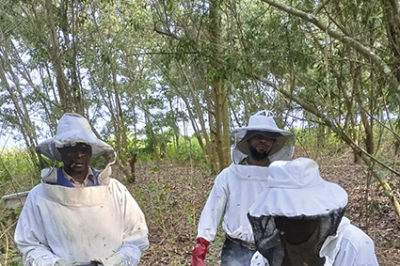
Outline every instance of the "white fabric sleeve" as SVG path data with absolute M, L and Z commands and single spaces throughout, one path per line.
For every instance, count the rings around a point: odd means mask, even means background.
M 214 240 L 217 232 L 218 226 L 220 222 L 222 216 L 225 212 L 225 209 L 229 193 L 226 180 L 226 171 L 224 171 L 218 175 L 215 180 L 214 185 L 209 196 L 201 214 L 198 227 L 198 233 L 197 238 L 201 237 L 205 239 L 210 242 Z
M 124 219 L 125 226 L 124 227 L 123 245 L 121 247 L 113 256 L 120 257 L 125 261 L 126 265 L 135 266 L 139 264 L 142 253 L 149 247 L 148 230 L 144 215 L 140 208 L 135 200 L 126 188 L 121 184 L 123 192 L 123 197 L 125 202 Z
M 378 262 L 375 253 L 373 241 L 368 237 L 362 237 L 355 239 L 358 243 L 353 243 L 346 239 L 342 239 L 340 246 L 340 250 L 336 257 L 333 265 L 336 266 L 348 265 L 349 266 L 378 266 Z
M 18 221 L 14 237 L 19 249 L 23 255 L 23 264 L 26 266 L 50 266 L 54 265 L 56 261 L 60 259 L 59 257 L 53 254 L 45 238 L 43 223 L 39 212 L 32 203 L 35 193 L 30 192 L 21 213 Z

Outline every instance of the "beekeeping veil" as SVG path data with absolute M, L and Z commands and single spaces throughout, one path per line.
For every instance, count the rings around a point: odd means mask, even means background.
M 302 219 L 319 218 L 319 227 L 318 238 L 315 246 L 314 255 L 319 257 L 320 250 L 327 237 L 335 235 L 340 222 L 343 216 L 345 207 L 348 199 L 347 194 L 339 185 L 325 181 L 320 177 L 318 166 L 316 162 L 307 158 L 299 158 L 292 161 L 277 161 L 272 163 L 269 167 L 268 186 L 249 210 L 248 217 L 253 229 L 253 232 L 257 249 L 269 262 L 270 266 L 276 265 L 280 266 L 285 255 L 285 244 L 282 238 L 281 232 L 276 228 L 274 217 L 286 217 Z
M 272 116 L 272 112 L 267 110 L 263 110 L 250 117 L 248 126 L 233 130 L 231 135 L 234 143 L 231 148 L 232 152 L 232 160 L 234 164 L 239 164 L 246 156 L 250 155 L 250 152 L 247 140 L 256 135 L 261 135 L 270 138 L 275 139 L 274 145 L 270 151 L 268 157 L 270 162 L 278 160 L 290 160 L 293 155 L 293 145 L 294 137 L 293 133 L 283 130 L 278 128 Z
M 107 162 L 103 165 L 109 164 L 114 162 L 116 157 L 114 150 L 110 145 L 97 138 L 92 129 L 87 119 L 80 115 L 75 113 L 66 113 L 61 118 L 57 126 L 57 132 L 55 136 L 39 144 L 36 150 L 38 154 L 42 154 L 52 160 L 62 161 L 58 148 L 61 148 L 65 146 L 74 146 L 78 143 L 84 143 L 90 145 L 92 148 L 92 157 L 97 157 L 103 155 L 105 155 Z

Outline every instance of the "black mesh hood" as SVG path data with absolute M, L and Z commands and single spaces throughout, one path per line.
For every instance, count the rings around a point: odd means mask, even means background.
M 281 238 L 281 232 L 276 228 L 274 216 L 267 216 L 255 217 L 248 214 L 248 218 L 252 228 L 257 249 L 268 261 L 271 266 L 280 266 L 285 255 L 285 249 L 284 242 Z M 325 215 L 317 216 L 307 216 L 307 218 L 315 218 L 319 219 L 320 228 L 319 237 L 314 253 L 318 258 L 321 249 L 326 239 L 330 236 L 336 235 L 338 227 L 344 214 L 345 208 L 340 208 L 342 209 L 335 210 Z M 297 217 L 301 219 L 301 216 Z

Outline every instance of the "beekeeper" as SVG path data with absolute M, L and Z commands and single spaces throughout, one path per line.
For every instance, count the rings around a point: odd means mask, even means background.
M 224 217 L 222 227 L 226 234 L 226 238 L 221 255 L 221 266 L 249 266 L 252 257 L 256 250 L 251 226 L 247 218 L 248 209 L 267 185 L 268 167 L 270 163 L 278 159 L 285 160 L 291 159 L 293 154 L 293 133 L 278 128 L 270 111 L 261 111 L 250 117 L 248 126 L 234 130 L 231 134 L 236 143 L 232 148 L 232 164 L 217 176 L 213 187 L 202 212 L 198 226 L 197 242 L 193 250 L 191 264 L 193 266 L 203 266 L 209 243 L 214 240 L 222 216 Z
M 58 122 L 57 133 L 54 137 L 43 142 L 37 147 L 37 152 L 44 155 L 50 159 L 64 162 L 62 168 L 42 169 L 42 182 L 30 191 L 19 218 L 15 233 L 15 241 L 23 255 L 24 265 L 41 266 L 103 265 L 108 266 L 138 265 L 142 254 L 149 247 L 148 231 L 144 215 L 138 205 L 125 186 L 115 179 L 111 178 L 111 165 L 114 161 L 115 155 L 113 148 L 95 136 L 87 120 L 83 117 L 74 113 L 67 113 Z M 102 171 L 97 171 L 90 166 L 91 158 L 101 155 L 110 161 Z
M 253 231 L 258 252 L 253 257 L 251 266 L 294 266 L 301 265 L 324 266 L 379 266 L 375 254 L 373 241 L 360 229 L 350 224 L 350 220 L 343 216 L 348 200 L 347 193 L 339 185 L 323 180 L 320 175 L 317 163 L 309 158 L 299 158 L 292 161 L 278 161 L 271 164 L 269 168 L 268 186 L 251 208 L 248 215 Z

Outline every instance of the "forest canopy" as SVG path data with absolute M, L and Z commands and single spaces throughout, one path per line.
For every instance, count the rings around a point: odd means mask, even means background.
M 98 136 L 112 143 L 119 155 L 118 164 L 123 170 L 135 152 L 146 150 L 154 160 L 159 160 L 167 151 L 167 142 L 171 141 L 175 152 L 179 150 L 184 132 L 192 132 L 206 163 L 213 171 L 217 172 L 230 164 L 230 133 L 232 128 L 246 125 L 250 115 L 262 109 L 272 110 L 280 127 L 296 131 L 299 127 L 315 129 L 316 141 L 320 143 L 332 135 L 354 150 L 354 161 L 364 161 L 396 204 L 397 198 L 386 178 L 399 176 L 397 156 L 400 145 L 400 27 L 399 2 L 394 0 L 372 1 L 340 0 L 315 1 L 235 0 L 184 1 L 172 0 L 133 1 L 79 0 L 0 0 L 0 118 L 2 138 L 7 138 L 11 130 L 23 142 L 34 165 L 38 168 L 47 162 L 35 154 L 35 148 L 41 139 L 54 135 L 58 119 L 66 112 L 77 112 L 89 118 Z

